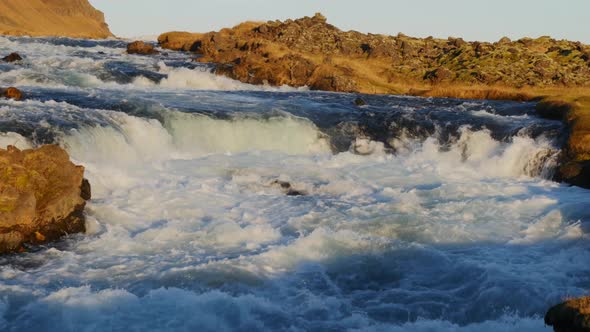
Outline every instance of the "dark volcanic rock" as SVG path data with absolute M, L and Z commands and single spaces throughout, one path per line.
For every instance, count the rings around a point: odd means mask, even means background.
M 545 317 L 545 323 L 548 325 L 553 327 L 555 332 L 590 332 L 590 297 L 583 297 L 585 298 L 573 299 L 552 307 L 547 313 Z
M 538 115 L 544 118 L 556 120 L 561 120 L 565 119 L 567 114 L 571 110 L 571 105 L 566 103 L 554 102 L 550 102 L 545 101 L 537 103 L 536 107 L 536 111 Z
M 17 53 L 12 53 L 2 58 L 2 61 L 7 62 L 14 62 L 21 61 L 24 59 Z
M 288 196 L 303 196 L 307 194 L 303 191 L 295 189 L 292 186 L 289 182 L 278 180 L 273 180 L 275 181 L 271 182 L 271 186 L 274 186 L 280 188 L 282 192 Z
M 359 97 L 357 97 L 354 101 L 354 105 L 359 106 L 363 106 L 367 105 L 366 101 L 363 99 Z
M 566 162 L 559 167 L 558 172 L 556 176 L 558 181 L 562 181 L 573 185 L 585 188 L 590 188 L 590 161 L 570 161 Z

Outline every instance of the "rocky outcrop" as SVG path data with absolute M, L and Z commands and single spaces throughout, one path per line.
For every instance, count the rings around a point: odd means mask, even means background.
M 90 185 L 83 179 L 84 167 L 72 164 L 66 151 L 56 145 L 47 145 L 36 149 L 20 150 L 12 146 L 0 150 L 0 253 L 14 252 L 23 250 L 23 244 L 40 244 L 53 241 L 64 235 L 86 231 L 83 212 L 86 200 L 90 198 Z
M 548 311 L 545 317 L 545 323 L 550 326 L 552 326 L 556 332 L 590 332 L 590 297 L 585 297 L 583 298 L 569 300 L 553 307 Z
M 146 43 L 142 41 L 135 41 L 133 42 L 128 44 L 127 47 L 127 53 L 130 54 L 148 55 L 159 54 L 159 51 L 155 50 L 154 46 L 150 44 Z
M 459 38 L 437 39 L 431 37 L 423 39 L 414 38 L 403 35 L 391 36 L 361 33 L 354 31 L 342 31 L 327 22 L 320 13 L 312 17 L 284 21 L 270 21 L 266 23 L 246 22 L 233 28 L 201 34 L 174 32 L 162 34 L 159 38 L 160 45 L 165 48 L 195 52 L 201 55 L 197 61 L 218 63 L 216 72 L 247 83 L 300 86 L 307 85 L 313 89 L 346 92 L 381 93 L 407 93 L 409 87 L 431 87 L 453 85 L 473 85 L 524 88 L 590 86 L 590 61 L 586 55 L 590 53 L 590 47 L 579 42 L 559 41 L 546 36 L 535 39 L 525 38 L 515 41 L 504 38 L 497 43 L 477 42 L 467 42 Z
M 97 10 L 86 0 L 0 0 L 0 34 L 4 35 L 25 36 L 57 36 L 79 38 L 105 38 L 113 36 L 105 22 L 103 13 Z
M 159 38 L 160 45 L 164 48 L 194 52 L 198 54 L 196 61 L 216 63 L 215 73 L 252 84 L 306 86 L 318 90 L 345 92 L 378 93 L 474 99 L 505 99 L 527 101 L 543 99 L 547 95 L 560 96 L 540 104 L 537 111 L 545 117 L 565 120 L 569 130 L 569 139 L 565 147 L 561 166 L 556 177 L 560 180 L 590 188 L 590 101 L 570 96 L 590 96 L 590 46 L 577 42 L 542 37 L 534 39 L 524 38 L 514 41 L 504 37 L 496 43 L 482 42 L 467 42 L 460 38 L 437 39 L 430 37 L 422 39 L 409 37 L 402 34 L 395 36 L 364 34 L 354 31 L 342 31 L 327 22 L 325 16 L 317 15 L 294 20 L 243 23 L 233 28 L 201 34 L 174 32 L 162 34 Z
M 23 96 L 22 92 L 18 89 L 14 87 L 10 87 L 5 89 L 1 88 L 0 89 L 0 98 L 5 98 L 17 100 L 22 100 Z
M 564 121 L 568 130 L 568 137 L 563 149 L 560 165 L 556 174 L 556 180 L 566 182 L 578 186 L 586 188 L 590 188 L 590 96 L 574 97 L 564 97 L 558 97 L 548 98 L 537 104 L 537 113 L 542 117 Z

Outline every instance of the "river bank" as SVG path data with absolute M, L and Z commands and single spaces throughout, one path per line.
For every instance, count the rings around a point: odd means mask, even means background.
M 392 94 L 433 97 L 500 100 L 539 101 L 538 114 L 564 120 L 569 132 L 556 179 L 586 188 L 590 187 L 590 47 L 581 43 L 543 37 L 535 39 L 525 38 L 515 41 L 504 38 L 496 43 L 466 42 L 460 38 L 436 39 L 432 38 L 420 39 L 403 35 L 391 36 L 364 34 L 353 31 L 342 31 L 328 23 L 321 14 L 296 20 L 242 23 L 235 27 L 207 33 L 172 32 L 162 34 L 157 41 L 165 49 L 181 50 L 196 53 L 195 61 L 215 64 L 214 72 L 246 83 L 257 84 L 307 86 L 315 90 L 377 94 Z

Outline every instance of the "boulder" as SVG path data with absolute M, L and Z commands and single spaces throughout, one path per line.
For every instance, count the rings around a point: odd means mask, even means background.
M 444 81 L 452 80 L 454 76 L 453 72 L 447 68 L 443 67 L 440 67 L 432 71 L 427 72 L 424 76 L 424 80 L 428 80 L 433 84 L 438 84 Z
M 4 89 L 0 88 L 0 97 L 17 100 L 21 100 L 23 96 L 22 92 L 18 89 L 13 87 L 8 87 L 10 88 Z
M 552 307 L 547 313 L 545 317 L 545 323 L 548 325 L 553 327 L 555 332 L 590 332 L 590 297 L 583 297 L 585 298 L 572 299 Z
M 148 55 L 159 54 L 159 51 L 155 50 L 154 46 L 150 44 L 146 43 L 142 41 L 135 41 L 133 42 L 128 44 L 127 47 L 127 53 L 130 54 Z
M 590 161 L 566 161 L 558 168 L 555 180 L 565 182 L 570 184 L 576 186 L 584 188 L 590 188 Z
M 497 43 L 497 44 L 502 45 L 510 44 L 512 42 L 510 38 L 506 37 L 502 37 Z
M 64 235 L 86 231 L 83 211 L 87 200 L 90 196 L 90 184 L 84 180 L 84 168 L 73 164 L 65 150 L 56 145 L 46 145 L 35 149 L 20 150 L 12 146 L 0 150 L 0 253 L 23 251 L 23 244 L 41 244 L 56 240 Z
M 15 62 L 23 60 L 23 59 L 19 54 L 14 52 L 2 58 L 2 61 L 7 62 Z

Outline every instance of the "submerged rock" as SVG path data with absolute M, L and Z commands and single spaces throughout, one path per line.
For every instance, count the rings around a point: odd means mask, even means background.
M 300 190 L 294 189 L 290 183 L 286 181 L 276 180 L 275 180 L 270 184 L 273 186 L 278 187 L 288 196 L 303 196 L 307 194 L 305 192 Z
M 17 100 L 21 100 L 23 96 L 22 92 L 18 89 L 13 87 L 8 87 L 10 88 L 4 89 L 0 88 L 0 97 Z
M 556 332 L 590 332 L 590 297 L 585 297 L 583 298 L 569 300 L 553 307 L 548 311 L 545 317 L 545 323 L 550 326 L 552 326 Z
M 151 55 L 155 54 L 159 54 L 159 51 L 155 50 L 154 46 L 150 44 L 140 41 L 135 41 L 133 42 L 128 44 L 127 47 L 127 53 L 130 54 Z
M 65 150 L 56 145 L 46 145 L 36 149 L 20 150 L 13 146 L 9 146 L 5 149 L 0 149 L 0 254 L 22 250 L 22 244 L 40 244 L 53 241 L 64 235 L 85 231 L 85 222 L 83 212 L 86 200 L 90 198 L 90 184 L 83 179 L 84 168 L 73 164 Z
M 354 105 L 359 106 L 363 106 L 367 105 L 366 101 L 363 99 L 359 97 L 357 97 L 354 101 Z
M 2 58 L 2 61 L 7 62 L 14 62 L 21 61 L 24 59 L 17 53 L 16 52 L 9 54 L 9 55 Z

